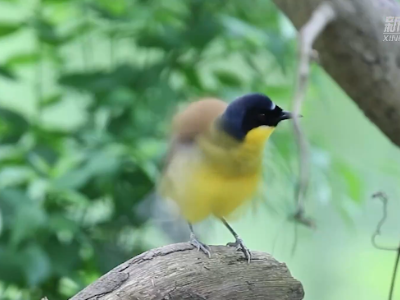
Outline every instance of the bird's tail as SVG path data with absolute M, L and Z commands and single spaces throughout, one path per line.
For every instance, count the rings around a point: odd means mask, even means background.
M 138 213 L 142 216 L 149 220 L 150 224 L 163 233 L 172 242 L 183 242 L 188 241 L 190 232 L 189 229 L 188 224 L 180 215 L 177 205 L 171 200 L 163 198 L 155 191 L 154 191 L 147 195 L 138 208 Z

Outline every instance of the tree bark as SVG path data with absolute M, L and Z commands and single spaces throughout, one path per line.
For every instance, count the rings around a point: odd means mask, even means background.
M 206 299 L 213 300 L 225 299 L 233 300 L 256 299 L 271 300 L 303 300 L 304 293 L 301 283 L 294 279 L 290 274 L 285 264 L 278 262 L 268 254 L 260 252 L 252 252 L 253 260 L 248 264 L 242 253 L 225 246 L 211 246 L 212 255 L 210 259 L 187 243 L 180 243 L 166 246 L 148 251 L 120 265 L 71 298 L 71 300 L 117 300 L 176 300 L 180 299 L 193 300 L 202 300 Z
M 400 147 L 400 42 L 390 42 L 384 41 L 384 22 L 386 16 L 400 16 L 400 5 L 394 0 L 332 0 L 327 2 L 331 3 L 336 13 L 336 19 L 328 25 L 316 41 L 315 48 L 318 51 L 321 65 L 362 110 L 365 114 L 394 144 Z M 272 0 L 281 9 L 292 22 L 298 30 L 307 22 L 312 13 L 323 0 Z

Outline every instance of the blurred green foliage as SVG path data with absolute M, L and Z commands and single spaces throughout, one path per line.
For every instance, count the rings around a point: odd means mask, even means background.
M 8 5 L 18 7 L 28 4 L 32 11 L 18 21 L 0 23 L 0 38 L 4 39 L 22 32 L 28 33 L 33 40 L 34 46 L 20 49 L 0 64 L 0 80 L 24 81 L 23 70 L 30 69 L 34 75 L 30 82 L 36 105 L 36 113 L 28 116 L 6 107 L 0 107 L 0 275 L 5 297 L 19 296 L 24 299 L 37 299 L 44 295 L 53 300 L 62 299 L 75 293 L 95 278 L 123 261 L 145 249 L 139 238 L 133 243 L 127 243 L 124 237 L 141 228 L 146 219 L 136 213 L 135 207 L 153 187 L 159 161 L 164 149 L 165 122 L 177 102 L 203 95 L 214 95 L 224 97 L 238 93 L 243 89 L 265 92 L 263 73 L 253 58 L 269 50 L 277 59 L 276 68 L 284 68 L 286 55 L 290 48 L 287 40 L 281 35 L 277 10 L 268 2 L 256 1 L 250 6 L 241 1 L 152 1 L 126 0 L 107 1 L 44 0 L 35 2 L 9 1 Z M 82 122 L 68 128 L 54 128 L 42 120 L 42 115 L 64 101 L 68 96 L 84 103 L 85 118 Z M 210 74 L 202 72 L 202 67 L 228 57 L 243 60 L 251 77 L 238 71 L 215 67 Z M 100 63 L 93 62 L 98 50 L 98 43 L 109 43 Z M 50 92 L 45 87 L 44 72 L 51 72 L 53 84 Z M 123 43 L 129 54 L 119 55 L 119 49 Z M 67 53 L 72 49 L 79 52 L 80 60 Z M 62 118 L 75 119 L 65 113 Z
M 21 34 L 27 45 L 0 61 L 0 80 L 11 85 L 23 82 L 31 87 L 29 94 L 36 104 L 33 113 L 25 113 L 6 105 L 0 106 L 0 285 L 1 299 L 38 299 L 45 295 L 51 300 L 64 299 L 74 294 L 100 275 L 147 248 L 139 233 L 148 218 L 139 214 L 136 207 L 153 188 L 164 151 L 168 120 L 179 103 L 210 95 L 230 99 L 250 91 L 266 93 L 283 106 L 290 107 L 295 47 L 293 32 L 271 1 L 255 0 L 250 4 L 244 1 L 168 0 L 36 0 L 1 0 L 0 4 L 21 12 L 16 20 L 0 21 L 0 42 Z M 350 165 L 338 158 L 332 159 L 324 150 L 313 148 L 314 182 L 321 197 L 326 196 L 326 186 L 333 185 L 332 189 L 343 191 L 357 204 L 363 199 L 362 182 Z M 286 211 L 294 211 L 292 188 L 295 184 L 297 173 L 294 167 L 296 160 L 295 143 L 290 129 L 275 135 L 273 142 L 279 150 L 271 161 L 286 168 L 288 187 Z M 45 119 L 57 109 L 65 112 L 57 115 L 66 126 L 56 126 Z M 79 108 L 80 119 L 64 108 L 71 103 Z

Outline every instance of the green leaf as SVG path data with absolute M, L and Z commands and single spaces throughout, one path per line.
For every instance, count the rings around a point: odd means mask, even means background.
M 18 24 L 2 23 L 0 23 L 0 37 L 3 37 L 11 34 L 15 32 L 21 28 L 22 26 Z
M 75 73 L 62 76 L 59 80 L 59 83 L 72 88 L 94 92 L 110 92 L 115 89 L 122 86 L 127 85 L 127 86 L 131 85 L 134 80 L 138 78 L 138 72 L 134 68 L 124 65 L 126 66 L 120 66 L 110 72 L 105 72 L 99 71 L 84 73 Z
M 18 113 L 8 109 L 4 108 L 0 108 L 0 140 L 4 143 L 15 143 L 22 135 L 24 133 L 29 129 L 29 124 L 25 117 Z
M 75 170 L 70 171 L 58 178 L 54 181 L 54 185 L 58 188 L 67 189 L 78 189 L 84 185 L 90 179 L 89 174 L 79 169 Z
M 211 18 L 207 15 L 200 17 L 195 24 L 190 24 L 187 31 L 182 38 L 192 47 L 200 49 L 204 48 L 220 33 L 222 28 L 220 24 L 217 20 L 217 18 Z
M 58 103 L 62 100 L 62 96 L 60 94 L 56 94 L 51 96 L 46 97 L 41 101 L 40 105 L 41 107 L 45 107 L 53 105 Z
M 53 45 L 57 45 L 61 43 L 61 39 L 57 34 L 53 25 L 49 22 L 45 20 L 41 19 L 36 19 L 33 24 L 34 27 L 40 40 L 45 43 Z
M 352 169 L 352 167 L 347 164 L 340 162 L 335 162 L 335 168 L 346 185 L 347 193 L 350 198 L 357 203 L 361 204 L 365 197 L 363 197 L 364 185 L 359 173 Z
M 21 243 L 21 242 L 30 238 L 34 238 L 38 233 L 39 230 L 45 228 L 46 224 L 47 218 L 45 211 L 31 200 L 27 199 L 27 203 L 19 208 L 16 212 L 15 218 L 13 222 L 14 224 L 11 232 L 10 243 L 11 246 L 16 246 Z
M 75 24 L 75 27 L 73 28 L 63 36 L 63 41 L 66 42 L 70 42 L 74 40 L 75 39 L 80 38 L 84 36 L 92 31 L 97 28 L 96 26 L 91 23 L 85 21 L 80 23 Z
M 118 169 L 120 162 L 117 155 L 114 154 L 110 151 L 99 151 L 92 154 L 90 158 L 85 167 L 85 171 L 92 175 L 92 176 L 97 175 L 104 175 L 111 174 L 115 173 Z
M 111 7 L 107 8 L 105 8 L 101 6 L 97 3 L 91 2 L 93 3 L 88 4 L 87 6 L 92 10 L 97 13 L 100 17 L 109 20 L 114 21 L 129 20 L 125 17 L 127 16 L 120 15 L 111 9 Z M 125 9 L 120 12 L 125 13 Z
M 286 63 L 287 65 L 286 59 L 290 49 L 290 46 L 287 40 L 282 36 L 278 33 L 272 32 L 266 32 L 266 37 L 268 49 L 270 52 L 275 58 L 282 71 L 285 72 L 286 70 Z
M 41 0 L 42 3 L 55 4 L 67 3 L 71 1 L 69 0 Z
M 69 243 L 62 243 L 56 238 L 53 237 L 46 242 L 44 247 L 51 261 L 52 265 L 52 272 L 57 276 L 70 276 L 72 271 L 79 269 L 80 257 L 80 247 L 79 243 L 75 240 Z
M 187 66 L 186 65 L 183 69 L 184 74 L 189 85 L 195 86 L 196 87 L 200 89 L 203 89 L 203 85 L 200 77 L 198 73 L 196 68 Z
M 33 154 L 34 155 L 38 156 L 42 159 L 49 165 L 54 165 L 57 161 L 59 155 L 54 147 L 48 146 L 43 143 L 36 145 L 29 153 L 28 156 Z
M 74 221 L 68 218 L 64 215 L 60 213 L 54 213 L 49 217 L 48 228 L 55 233 L 63 232 L 67 232 L 72 234 L 73 235 L 77 233 L 79 229 L 78 224 Z
M 29 287 L 33 287 L 37 286 L 46 280 L 50 276 L 51 272 L 51 263 L 49 258 L 47 254 L 42 247 L 35 243 L 31 243 L 21 252 L 21 263 L 23 263 L 23 270 L 25 274 L 25 279 Z
M 0 119 L 5 122 L 9 123 L 12 127 L 15 130 L 21 133 L 24 132 L 29 128 L 29 124 L 25 117 L 17 112 L 10 110 L 6 108 L 0 108 Z
M 29 180 L 32 175 L 32 170 L 26 166 L 22 165 L 13 165 L 1 168 L 0 173 L 0 187 L 7 187 L 16 186 L 25 183 Z
M 27 157 L 27 163 L 39 174 L 46 177 L 50 174 L 51 170 L 50 166 L 49 165 L 45 159 L 43 159 L 43 157 L 33 152 L 30 152 Z
M 132 224 L 137 225 L 144 221 L 141 217 L 136 215 L 136 212 L 132 208 L 142 200 L 146 194 L 150 192 L 154 185 L 154 183 L 146 171 L 132 162 L 124 163 L 124 167 L 119 176 L 117 182 L 113 187 L 113 194 L 115 209 L 118 215 L 126 215 Z
M 27 197 L 25 193 L 18 189 L 2 189 L 0 192 L 0 206 L 4 219 L 4 230 L 9 231 L 8 245 L 14 249 L 14 247 L 21 244 L 22 241 L 27 241 L 35 239 L 39 236 L 40 231 L 44 229 L 46 224 L 47 216 L 43 208 L 36 202 Z
M 219 71 L 215 71 L 214 74 L 220 83 L 221 83 L 227 86 L 234 87 L 240 87 L 242 84 L 241 79 L 235 74 L 231 72 L 222 70 L 217 70 Z
M 110 176 L 118 170 L 120 163 L 120 161 L 116 155 L 111 152 L 106 150 L 95 152 L 90 155 L 90 156 L 82 166 L 76 169 L 70 171 L 65 174 L 56 180 L 55 184 L 60 188 L 79 189 L 83 187 L 93 178 L 99 176 Z
M 25 275 L 23 266 L 21 262 L 24 259 L 19 252 L 17 252 L 13 249 L 12 249 L 6 244 L 1 243 L 0 246 L 0 279 L 2 282 L 14 284 L 23 285 L 24 283 L 24 279 Z
M 39 58 L 39 55 L 36 53 L 24 53 L 20 54 L 17 54 L 13 56 L 12 56 L 6 61 L 5 65 L 12 68 L 19 66 L 28 65 L 33 64 L 37 62 Z
M 0 66 L 0 75 L 8 79 L 15 80 L 17 79 L 15 74 L 10 70 L 7 68 L 3 66 Z
M 178 49 L 182 47 L 185 41 L 182 36 L 182 33 L 178 30 L 174 28 L 169 26 L 165 26 L 160 32 L 148 32 L 137 37 L 136 42 L 139 46 L 147 48 L 156 48 L 168 51 L 174 50 Z

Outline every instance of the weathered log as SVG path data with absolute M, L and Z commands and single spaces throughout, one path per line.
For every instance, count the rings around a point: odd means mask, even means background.
M 253 257 L 251 263 L 247 262 L 242 253 L 232 248 L 224 246 L 211 246 L 212 255 L 210 259 L 187 243 L 180 243 L 166 246 L 148 251 L 120 265 L 106 274 L 77 294 L 70 300 L 168 300 L 181 299 L 202 300 L 206 299 L 213 300 L 225 299 L 234 300 L 238 299 L 242 300 L 247 299 L 255 300 L 259 299 L 268 300 L 303 300 L 304 293 L 301 283 L 291 276 L 285 264 L 277 261 L 271 255 L 261 252 L 252 252 Z

